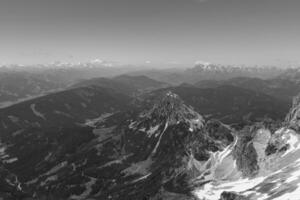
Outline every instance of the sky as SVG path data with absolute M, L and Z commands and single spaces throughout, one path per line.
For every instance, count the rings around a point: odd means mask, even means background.
M 155 63 L 192 64 L 198 61 L 226 64 L 239 64 L 254 65 L 300 63 L 300 0 L 295 0 L 0 0 L 0 63 L 9 64 L 13 63 L 18 64 L 50 63 L 55 61 L 70 62 L 83 62 L 94 59 L 110 60 L 126 64 Z

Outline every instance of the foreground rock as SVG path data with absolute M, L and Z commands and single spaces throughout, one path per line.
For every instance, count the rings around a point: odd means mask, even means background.
M 237 133 L 238 138 L 234 148 L 225 156 L 224 160 L 230 160 L 227 162 L 218 164 L 223 165 L 222 170 L 226 164 L 236 166 L 235 173 L 221 179 L 217 178 L 209 179 L 207 183 L 202 186 L 195 189 L 194 193 L 198 199 L 212 200 L 220 198 L 223 200 L 231 199 L 264 200 L 287 200 L 285 199 L 295 200 L 299 199 L 300 191 L 300 138 L 298 126 L 299 122 L 298 116 L 299 112 L 299 97 L 297 97 L 291 110 L 282 126 L 274 130 L 277 124 L 271 128 L 264 124 L 257 124 L 253 126 L 246 127 L 241 131 Z

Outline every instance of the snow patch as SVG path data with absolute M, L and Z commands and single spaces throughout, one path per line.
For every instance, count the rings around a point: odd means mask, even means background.
M 92 177 L 88 177 L 90 178 L 90 181 L 84 184 L 84 185 L 86 189 L 82 194 L 78 195 L 71 195 L 69 199 L 75 200 L 79 200 L 86 199 L 91 193 L 93 189 L 92 190 L 92 186 L 96 183 L 97 179 Z
M 152 152 L 151 155 L 154 155 L 155 154 L 160 143 L 163 135 L 164 135 L 164 133 L 168 127 L 168 120 L 165 125 L 164 129 L 160 135 L 158 142 L 157 142 L 155 147 Z
M 288 163 L 286 163 L 285 167 L 266 176 L 259 176 L 252 179 L 240 179 L 233 181 L 228 180 L 224 181 L 220 181 L 214 180 L 206 184 L 202 187 L 197 189 L 192 193 L 200 200 L 218 200 L 222 192 L 226 191 L 230 191 L 235 192 L 246 197 L 252 197 L 249 199 L 264 200 L 270 199 L 279 200 L 299 200 L 300 192 L 300 158 L 296 159 L 298 160 Z
M 11 115 L 9 115 L 8 118 L 14 123 L 18 123 L 19 122 L 19 118 L 15 116 Z
M 282 135 L 282 139 L 288 141 L 285 143 L 289 144 L 289 148 L 288 149 L 282 156 L 282 157 L 294 152 L 300 149 L 300 140 L 298 134 L 293 131 L 289 129 L 285 130 L 284 135 Z
M 98 169 L 102 169 L 103 168 L 108 167 L 114 164 L 122 164 L 126 159 L 132 155 L 134 154 L 129 154 L 127 155 L 122 157 L 122 158 L 108 162 L 105 164 L 99 167 L 98 168 Z
M 150 174 L 147 174 L 139 178 L 138 178 L 131 182 L 131 183 L 135 183 L 140 181 L 149 177 L 152 173 L 148 173 Z
M 31 104 L 30 107 L 33 113 L 38 117 L 43 118 L 41 119 L 46 120 L 45 116 L 43 115 L 45 114 L 40 113 L 42 112 L 37 111 L 36 106 L 35 104 Z
M 56 110 L 55 109 L 54 114 L 66 116 L 66 117 L 73 118 L 70 114 Z
M 122 171 L 122 173 L 126 173 L 124 174 L 129 175 L 138 174 L 145 175 L 149 174 L 149 168 L 153 162 L 149 157 L 147 160 L 136 163 L 134 163 L 129 167 Z
M 0 159 L 4 159 L 5 158 L 9 156 L 5 153 L 7 146 L 5 144 L 1 143 L 1 140 L 0 143 Z
M 49 175 L 55 173 L 67 165 L 67 161 L 63 161 L 65 162 L 62 162 L 57 165 L 51 169 L 47 172 L 46 171 L 45 175 Z
M 19 160 L 17 159 L 19 158 L 14 157 L 16 158 L 11 158 L 4 160 L 3 159 L 3 163 L 4 163 L 8 164 L 13 163 Z
M 150 128 L 147 132 L 147 136 L 149 137 L 153 137 L 151 136 L 156 133 L 160 126 L 159 125 L 155 125 L 157 126 L 151 127 Z
M 242 179 L 237 181 L 227 182 L 215 182 L 215 181 L 205 184 L 203 188 L 195 190 L 194 192 L 195 196 L 200 200 L 206 199 L 209 200 L 218 200 L 220 197 L 223 191 L 229 191 L 240 192 L 248 190 L 254 187 L 260 183 L 264 181 L 264 177 L 258 177 L 260 178 L 250 179 Z
M 113 115 L 115 113 L 105 113 L 96 118 L 92 119 L 90 119 L 86 120 L 85 125 L 88 126 L 92 127 L 96 127 L 97 123 L 101 123 L 105 122 L 106 118 L 107 118 Z
M 57 175 L 52 175 L 54 176 L 46 177 L 48 178 L 44 181 L 40 183 L 42 184 L 39 185 L 44 186 L 47 184 L 47 183 L 55 181 L 59 178 L 58 177 Z

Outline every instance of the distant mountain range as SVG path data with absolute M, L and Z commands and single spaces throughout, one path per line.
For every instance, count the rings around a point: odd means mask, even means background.
M 120 75 L 117 68 L 92 66 L 90 71 L 74 66 L 70 68 L 33 68 L 27 71 L 18 69 L 2 69 L 0 73 L 0 101 L 4 107 L 0 109 L 0 198 L 5 200 L 26 199 L 37 200 L 41 199 L 76 200 L 83 199 L 145 200 L 175 199 L 188 200 L 201 199 L 244 200 L 251 197 L 266 199 L 299 191 L 295 184 L 300 182 L 293 174 L 297 174 L 300 144 L 299 97 L 292 102 L 293 96 L 300 92 L 297 69 L 284 70 L 275 68 L 240 68 L 227 66 L 201 65 L 189 70 L 144 70 Z M 277 175 L 282 178 L 281 186 L 272 184 Z M 102 76 L 97 75 L 104 69 Z
M 300 84 L 300 69 L 298 68 L 290 68 L 292 69 L 288 69 L 283 72 L 285 73 L 280 74 L 279 78 L 292 81 L 297 83 Z
M 295 81 L 291 78 L 285 76 L 287 75 L 282 75 L 275 78 L 265 80 L 257 78 L 241 77 L 218 81 L 214 80 L 208 80 L 200 81 L 195 84 L 195 86 L 202 88 L 211 88 L 218 87 L 224 85 L 229 85 L 238 87 L 262 93 L 267 94 L 281 100 L 285 101 L 289 103 L 291 102 L 293 97 L 297 95 L 300 91 L 300 82 Z
M 169 86 L 168 85 L 168 84 L 151 79 L 146 76 L 138 76 L 120 75 L 122 76 L 118 76 L 111 78 L 96 78 L 85 80 L 73 85 L 72 87 L 93 86 L 98 86 L 107 88 L 118 91 L 118 92 L 127 94 L 128 95 L 134 95 L 135 93 L 149 91 L 165 87 Z
M 151 70 L 131 72 L 130 74 L 135 75 L 145 75 L 151 78 L 171 84 L 179 84 L 186 83 L 193 84 L 200 81 L 205 80 L 225 80 L 237 77 L 247 77 L 265 79 L 270 79 L 278 76 L 289 70 L 278 67 L 261 67 L 229 66 L 209 64 L 206 65 L 202 64 L 198 64 L 192 68 L 188 68 L 184 70 Z
M 60 90 L 66 89 L 72 85 L 84 80 L 97 77 L 110 77 L 118 75 L 130 71 L 130 67 L 118 68 L 120 67 L 113 68 L 101 65 L 94 64 L 92 65 L 88 65 L 84 67 L 80 66 L 64 66 L 66 65 L 58 66 L 28 66 L 24 67 L 18 66 L 6 68 L 4 67 L 0 68 L 0 107 L 8 106 L 21 101 L 43 95 Z
M 0 67 L 0 107 L 4 107 L 22 101 L 49 93 L 68 88 L 73 85 L 88 84 L 96 81 L 104 83 L 106 78 L 111 78 L 117 76 L 125 77 L 124 74 L 131 76 L 136 76 L 145 77 L 140 80 L 146 81 L 145 76 L 150 80 L 171 85 L 179 85 L 183 83 L 202 85 L 204 81 L 223 81 L 232 80 L 232 86 L 238 81 L 235 78 L 243 77 L 248 78 L 248 82 L 240 79 L 245 85 L 249 83 L 248 89 L 254 89 L 264 93 L 271 88 L 271 94 L 273 91 L 276 97 L 280 96 L 282 92 L 287 94 L 289 103 L 293 95 L 297 94 L 298 90 L 294 90 L 299 82 L 297 77 L 298 69 L 285 69 L 277 67 L 246 67 L 226 66 L 210 64 L 199 64 L 192 68 L 184 69 L 177 68 L 157 69 L 152 69 L 148 67 L 142 69 L 138 66 L 124 66 L 105 61 L 95 60 L 90 62 L 73 64 L 67 63 L 56 63 L 49 65 L 19 66 Z M 257 88 L 259 83 L 250 83 L 249 80 L 258 80 L 263 88 Z M 275 89 L 270 87 L 278 87 L 278 91 L 274 91 Z M 114 79 L 120 84 L 123 81 Z M 287 87 L 291 87 L 289 93 Z M 143 83 L 140 81 L 136 86 Z M 264 80 L 271 80 L 264 83 Z M 126 84 L 121 87 L 128 87 Z
M 0 75 L 0 107 L 9 105 L 18 101 L 28 99 L 45 94 L 51 91 L 56 91 L 61 89 L 65 86 L 61 81 L 57 81 L 53 79 L 49 79 L 45 76 L 41 75 L 37 76 L 33 74 L 25 72 L 20 73 L 16 72 L 2 72 Z

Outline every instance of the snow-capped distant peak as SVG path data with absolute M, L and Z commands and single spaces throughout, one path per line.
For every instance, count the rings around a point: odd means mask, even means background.
M 112 62 L 100 59 L 93 59 L 95 60 L 91 60 L 89 63 L 88 61 L 88 64 L 93 65 L 99 65 L 107 67 L 111 67 L 116 65 L 116 63 L 114 62 Z
M 202 61 L 197 61 L 196 60 L 195 65 L 202 65 L 207 66 L 212 64 L 210 62 Z
M 94 63 L 101 64 L 105 62 L 106 61 L 99 59 L 95 59 L 89 62 Z

